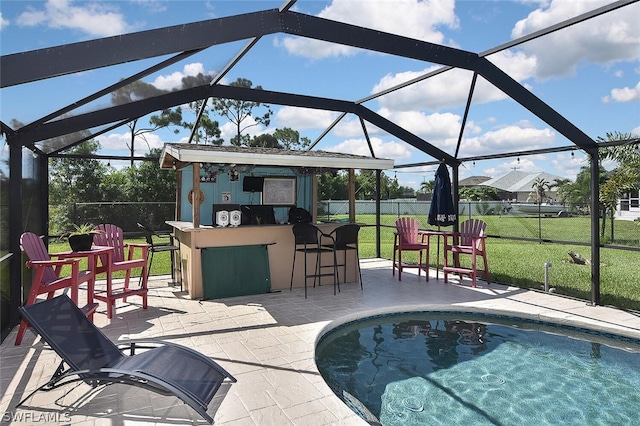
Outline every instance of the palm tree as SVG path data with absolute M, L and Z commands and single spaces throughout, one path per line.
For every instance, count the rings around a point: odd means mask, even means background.
M 433 192 L 434 186 L 435 188 L 435 180 L 432 180 L 428 181 L 423 181 L 421 184 L 420 191 L 424 193 L 428 193 Z
M 608 176 L 606 181 L 601 186 L 600 201 L 604 206 L 612 211 L 615 210 L 618 198 L 626 192 L 637 190 L 640 186 L 640 152 L 637 144 L 629 144 L 602 148 L 599 153 L 601 160 L 610 159 L 616 161 L 619 165 Z M 632 134 L 624 134 L 616 132 L 615 134 L 607 133 L 607 139 L 598 136 L 598 142 L 600 143 L 608 141 L 629 140 L 633 138 Z
M 547 190 L 551 189 L 552 184 L 547 181 L 543 178 L 538 177 L 540 178 L 536 178 L 532 186 L 532 188 L 535 190 L 529 194 L 527 201 L 534 200 L 536 204 L 541 204 L 545 198 Z

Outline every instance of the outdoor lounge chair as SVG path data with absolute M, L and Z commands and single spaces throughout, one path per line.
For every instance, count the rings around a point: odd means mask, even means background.
M 235 383 L 235 378 L 212 360 L 189 348 L 167 342 L 142 341 L 125 343 L 117 346 L 98 329 L 65 294 L 42 302 L 20 308 L 23 316 L 63 360 L 49 381 L 25 397 L 17 406 L 22 404 L 35 393 L 40 390 L 48 391 L 71 382 L 83 381 L 93 387 L 115 383 L 132 385 L 165 395 L 174 395 L 190 406 L 209 422 L 213 424 L 213 418 L 206 412 L 208 405 L 226 378 Z

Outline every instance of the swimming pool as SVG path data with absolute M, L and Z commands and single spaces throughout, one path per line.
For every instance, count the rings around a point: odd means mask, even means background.
M 354 411 L 372 424 L 395 425 L 426 425 L 439 424 L 486 425 L 559 424 L 594 425 L 633 424 L 640 413 L 640 341 L 578 327 L 503 315 L 445 311 L 417 312 L 379 315 L 342 324 L 328 331 L 319 338 L 316 349 L 316 363 L 321 374 L 333 391 Z

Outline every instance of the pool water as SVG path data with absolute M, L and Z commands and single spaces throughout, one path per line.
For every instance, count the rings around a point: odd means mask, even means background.
M 593 425 L 634 424 L 640 414 L 640 342 L 632 339 L 618 339 L 586 330 L 512 318 L 477 315 L 423 312 L 421 313 L 385 315 L 344 325 L 330 331 L 321 338 L 316 348 L 316 361 L 320 372 L 333 391 L 360 416 L 372 424 L 393 425 L 524 425 Z

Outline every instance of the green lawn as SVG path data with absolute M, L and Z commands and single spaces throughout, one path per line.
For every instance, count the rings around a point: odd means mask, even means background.
M 578 252 L 585 258 L 590 259 L 590 247 L 586 246 L 517 241 L 490 237 L 487 241 L 488 262 L 492 280 L 525 288 L 542 289 L 544 282 L 544 262 L 551 262 L 550 275 L 550 286 L 555 288 L 558 293 L 590 301 L 591 297 L 591 267 L 587 265 L 577 265 L 570 262 L 568 251 Z M 601 248 L 601 303 L 640 311 L 640 252 Z M 542 218 L 544 238 L 566 241 L 588 242 L 590 234 L 590 218 Z M 536 238 L 538 234 L 538 219 L 506 216 L 484 216 L 483 220 L 487 221 L 489 235 L 511 236 Z M 383 216 L 382 223 L 389 225 L 381 228 L 381 257 L 392 259 L 395 216 Z M 636 222 L 615 221 L 615 240 L 640 241 L 640 228 Z M 375 258 L 375 227 L 362 227 L 359 237 L 361 258 Z M 161 253 L 154 256 L 152 274 L 170 274 L 169 253 Z M 69 250 L 67 242 L 53 242 L 50 247 L 51 252 Z M 359 223 L 375 223 L 375 215 L 362 215 L 357 217 Z M 437 248 L 435 244 L 431 249 L 431 265 L 435 268 Z M 412 262 L 417 262 L 417 256 L 408 253 L 403 259 Z M 130 242 L 144 242 L 144 239 L 131 239 Z M 426 218 L 419 219 L 426 226 Z
M 171 267 L 170 264 L 170 252 L 162 252 L 160 253 L 155 253 L 154 255 L 151 275 L 155 275 L 170 274 Z M 49 249 L 51 253 L 67 251 L 70 249 L 67 241 L 51 241 Z M 126 239 L 126 242 L 131 243 L 144 243 L 146 242 L 144 238 Z M 126 271 L 117 271 L 114 275 L 117 277 L 124 277 Z M 135 257 L 139 258 L 141 253 L 140 249 L 135 250 Z M 140 274 L 140 268 L 138 268 L 133 270 L 133 274 Z M 86 260 L 81 265 L 86 268 Z M 166 238 L 165 240 L 159 241 L 160 242 L 166 242 Z
M 571 262 L 567 251 L 579 252 L 584 258 L 590 259 L 590 246 L 530 242 L 493 238 L 488 238 L 487 243 L 488 261 L 492 280 L 525 288 L 541 289 L 544 284 L 544 264 L 549 261 L 553 265 L 550 269 L 550 286 L 556 288 L 557 293 L 591 301 L 591 267 L 587 265 L 577 265 Z M 640 252 L 601 248 L 601 303 L 640 311 Z M 590 242 L 590 218 L 543 218 L 543 238 L 565 241 Z M 482 220 L 487 221 L 489 235 L 537 238 L 538 234 L 538 218 L 486 216 Z M 640 228 L 636 222 L 615 221 L 616 240 L 640 242 Z M 359 241 L 361 258 L 375 257 L 375 227 L 365 227 L 360 230 Z M 381 229 L 381 257 L 392 259 L 394 228 L 389 226 Z M 361 223 L 375 223 L 374 215 L 363 215 L 356 218 Z M 431 266 L 436 267 L 437 247 L 431 247 Z M 382 223 L 393 224 L 395 217 L 387 216 L 380 219 Z M 417 255 L 409 254 L 402 259 L 417 262 Z M 421 223 L 426 224 L 426 219 L 421 217 Z

